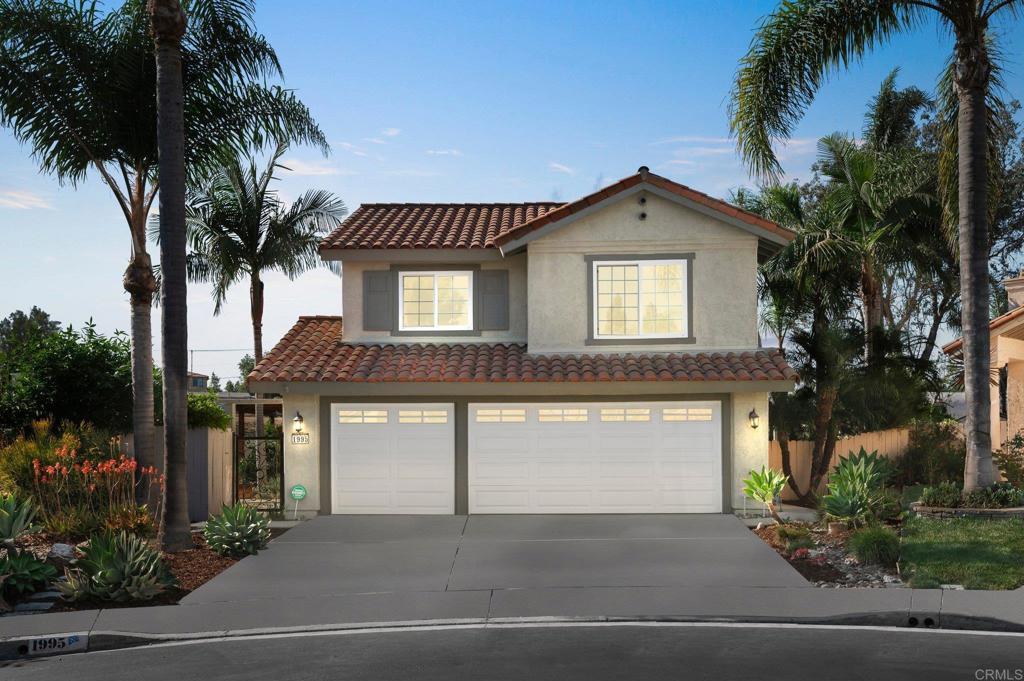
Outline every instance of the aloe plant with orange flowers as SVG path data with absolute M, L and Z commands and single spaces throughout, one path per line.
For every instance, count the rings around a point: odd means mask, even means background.
M 117 443 L 112 441 L 110 456 L 89 458 L 73 446 L 63 445 L 56 449 L 54 463 L 46 464 L 37 459 L 33 461 L 34 477 L 34 497 L 39 508 L 39 516 L 45 528 L 55 535 L 79 537 L 101 529 L 126 530 L 148 536 L 154 532 L 163 496 L 164 476 L 154 467 L 139 467 L 136 460 L 117 453 Z M 141 506 L 137 504 L 136 489 L 140 486 L 146 492 L 141 496 L 148 501 Z

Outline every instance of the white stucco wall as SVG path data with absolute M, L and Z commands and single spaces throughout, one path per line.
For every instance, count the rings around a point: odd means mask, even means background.
M 653 194 L 644 193 L 626 198 L 541 237 L 529 243 L 528 322 L 530 352 L 637 352 L 638 345 L 611 345 L 587 346 L 588 320 L 587 255 L 612 254 L 693 253 L 693 345 L 643 345 L 644 350 L 697 351 L 708 349 L 750 349 L 758 346 L 756 285 L 757 236 Z M 643 221 L 638 216 L 643 210 L 648 215 Z M 646 197 L 646 204 L 638 204 L 640 196 Z
M 322 433 L 319 420 L 319 395 L 299 395 L 285 394 L 283 398 L 283 418 L 285 426 L 284 448 L 285 502 L 285 515 L 290 518 L 296 507 L 295 502 L 289 497 L 290 488 L 296 484 L 302 484 L 309 494 L 297 504 L 300 515 L 313 515 L 320 509 L 319 455 L 321 437 L 331 437 L 329 432 Z M 301 414 L 304 422 L 302 431 L 310 434 L 310 443 L 299 445 L 291 444 L 292 422 L 297 410 Z
M 750 471 L 768 465 L 768 392 L 741 392 L 732 394 L 732 447 L 733 451 L 732 466 L 732 504 L 734 509 L 744 508 L 743 479 L 747 477 Z M 760 416 L 760 426 L 756 429 L 750 428 L 748 415 L 753 408 Z M 746 504 L 748 508 L 756 506 L 755 502 L 747 500 Z
M 349 342 L 387 342 L 392 341 L 402 343 L 439 342 L 526 342 L 527 336 L 527 258 L 524 253 L 501 260 L 490 260 L 479 263 L 482 270 L 495 269 L 509 270 L 509 330 L 482 331 L 481 335 L 432 337 L 428 336 L 405 336 L 393 337 L 388 331 L 368 331 L 363 328 L 363 272 L 369 270 L 389 270 L 392 263 L 355 261 L 345 262 L 343 266 L 343 313 L 344 320 L 343 339 Z

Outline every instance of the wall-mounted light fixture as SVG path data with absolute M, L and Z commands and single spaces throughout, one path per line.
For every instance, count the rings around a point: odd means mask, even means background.
M 302 432 L 304 420 L 300 412 L 297 411 L 295 416 L 293 420 L 293 429 L 296 434 Z
M 760 424 L 760 418 L 758 414 L 754 408 L 749 412 L 748 416 L 750 427 L 753 429 L 757 429 Z

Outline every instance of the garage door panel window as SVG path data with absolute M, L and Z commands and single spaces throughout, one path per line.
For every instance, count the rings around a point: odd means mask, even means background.
M 641 422 L 650 421 L 650 408 L 603 408 L 601 411 L 601 420 L 607 422 Z
M 448 418 L 447 411 L 441 410 L 399 410 L 398 419 L 399 423 L 408 424 L 444 424 L 448 423 Z
M 697 421 L 711 421 L 713 417 L 713 413 L 711 408 L 691 408 L 687 409 L 675 408 L 666 408 L 662 410 L 662 420 L 668 422 Z
M 476 421 L 480 423 L 524 423 L 526 420 L 526 409 L 478 409 L 476 413 Z
M 589 413 L 587 409 L 565 409 L 543 408 L 538 410 L 538 421 L 546 423 L 571 422 L 587 422 L 589 418 Z
M 384 424 L 388 423 L 388 412 L 385 410 L 340 410 L 338 413 L 338 422 L 342 424 Z
M 687 336 L 687 260 L 642 260 L 638 261 L 597 261 L 593 263 L 594 338 L 681 338 Z

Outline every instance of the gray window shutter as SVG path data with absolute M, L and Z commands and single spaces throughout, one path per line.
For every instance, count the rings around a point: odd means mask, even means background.
M 484 330 L 507 330 L 509 326 L 509 272 L 505 270 L 482 270 L 477 273 L 477 280 L 480 292 L 479 329 Z
M 394 298 L 392 287 L 393 273 L 388 270 L 369 270 L 363 272 L 363 329 L 370 331 L 392 331 Z

